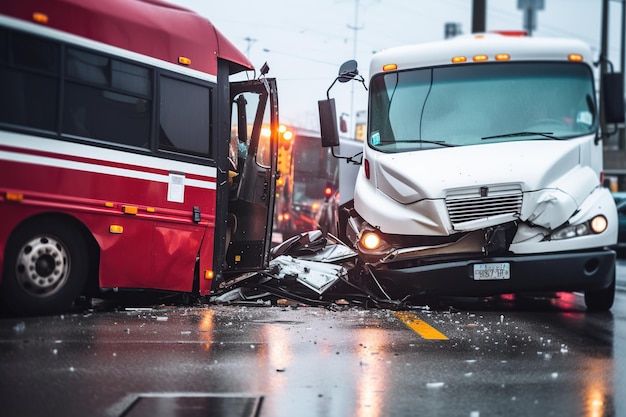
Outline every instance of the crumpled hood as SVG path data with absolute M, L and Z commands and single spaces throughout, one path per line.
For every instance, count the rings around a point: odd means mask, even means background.
M 573 141 L 540 141 L 524 141 L 460 147 L 391 154 L 381 154 L 373 160 L 376 188 L 400 204 L 410 204 L 423 199 L 444 199 L 449 190 L 479 186 L 488 186 L 496 184 L 520 184 L 522 192 L 533 191 L 551 187 L 558 187 L 558 180 L 577 167 L 580 161 L 579 143 Z

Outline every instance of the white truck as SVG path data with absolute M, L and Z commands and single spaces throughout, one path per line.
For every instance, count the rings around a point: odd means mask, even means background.
M 584 291 L 588 311 L 603 311 L 612 308 L 615 290 L 615 252 L 610 248 L 616 244 L 618 220 L 615 205 L 609 190 L 602 186 L 603 151 L 591 48 L 580 41 L 494 34 L 476 34 L 433 43 L 398 47 L 375 54 L 370 64 L 367 139 L 363 144 L 361 165 L 355 182 L 353 204 L 344 205 L 339 226 L 339 237 L 358 251 L 362 273 L 372 279 L 390 296 L 417 295 L 485 296 L 507 294 Z M 329 98 L 318 101 L 323 146 L 339 145 L 334 98 Z M 343 64 L 336 81 L 364 80 L 358 73 L 355 60 Z M 613 99 L 623 120 L 623 85 L 604 85 Z M 620 116 L 613 106 L 609 114 Z

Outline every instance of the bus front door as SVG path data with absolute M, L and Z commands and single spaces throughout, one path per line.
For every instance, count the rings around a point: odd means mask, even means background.
M 273 78 L 231 84 L 232 117 L 229 156 L 231 166 L 230 179 L 231 185 L 228 212 L 227 248 L 224 269 L 225 273 L 253 271 L 268 268 L 271 244 L 277 163 L 277 144 L 278 106 L 275 93 L 276 87 Z

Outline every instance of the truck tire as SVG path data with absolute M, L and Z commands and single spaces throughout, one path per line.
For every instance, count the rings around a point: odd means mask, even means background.
M 595 312 L 606 311 L 610 310 L 613 305 L 616 285 L 616 275 L 615 268 L 613 268 L 611 284 L 607 288 L 596 291 L 585 291 L 584 296 L 587 311 Z
M 89 268 L 88 249 L 84 238 L 76 228 L 66 222 L 48 219 L 47 221 L 34 221 L 20 227 L 9 240 L 5 252 L 3 278 L 0 288 L 0 298 L 4 306 L 12 313 L 22 315 L 55 314 L 68 310 L 83 290 Z

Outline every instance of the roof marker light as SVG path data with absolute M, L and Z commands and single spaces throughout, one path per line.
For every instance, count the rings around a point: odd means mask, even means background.
M 456 56 L 451 59 L 452 63 L 463 63 L 467 61 L 467 58 L 464 56 Z
M 510 60 L 510 55 L 508 54 L 496 54 L 495 57 L 496 60 L 499 61 L 506 61 Z
M 179 57 L 178 58 L 178 63 L 182 65 L 188 66 L 191 65 L 191 59 L 186 57 L 181 56 Z
M 47 24 L 49 20 L 48 16 L 46 14 L 38 12 L 34 12 L 32 16 L 33 21 L 37 23 L 43 24 Z
M 476 55 L 472 58 L 474 62 L 483 62 L 488 60 L 488 56 L 486 55 L 482 55 L 482 54 L 480 55 Z
M 582 62 L 583 60 L 583 56 L 579 54 L 569 54 L 568 57 L 569 61 L 578 62 Z
M 397 69 L 397 64 L 385 64 L 382 68 L 383 71 L 392 71 Z

